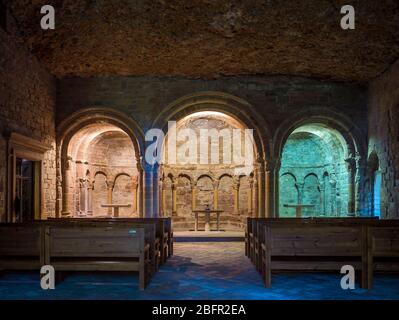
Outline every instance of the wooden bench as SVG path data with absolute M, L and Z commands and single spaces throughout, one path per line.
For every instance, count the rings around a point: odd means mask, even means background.
M 373 274 L 376 272 L 399 272 L 399 220 L 381 220 L 369 226 L 368 237 L 368 245 L 369 249 L 368 264 L 369 271 L 368 283 L 368 287 L 372 289 L 373 283 Z
M 159 269 L 160 261 L 160 239 L 157 238 L 156 233 L 157 225 L 153 222 L 138 221 L 135 219 L 130 219 L 128 218 L 124 219 L 102 218 L 50 218 L 47 223 L 58 225 L 62 223 L 66 224 L 79 225 L 84 225 L 111 226 L 116 225 L 127 226 L 132 228 L 139 227 L 143 227 L 145 230 L 145 241 L 149 246 L 150 263 L 152 268 L 152 275 Z
M 359 225 L 339 225 L 332 223 L 323 223 L 319 221 L 313 221 L 301 225 L 291 223 L 291 225 L 275 223 L 264 223 L 264 241 L 262 241 L 262 273 L 266 287 L 271 287 L 271 274 L 272 270 L 288 270 L 315 271 L 340 270 L 343 265 L 352 265 L 356 271 L 361 272 L 361 287 L 367 288 L 367 241 L 365 235 L 367 231 L 365 226 Z
M 252 237 L 248 235 L 250 259 L 262 274 L 266 286 L 271 287 L 271 270 L 322 271 L 328 271 L 339 270 L 344 264 L 351 264 L 361 275 L 361 284 L 364 289 L 368 287 L 367 279 L 368 273 L 367 231 L 368 226 L 374 223 L 377 219 L 349 218 L 323 218 L 317 219 L 313 218 L 299 219 L 295 218 L 279 219 L 251 218 L 248 230 L 252 231 Z M 259 244 L 261 248 L 259 253 Z
M 2 223 L 0 226 L 0 270 L 39 270 L 44 263 L 44 232 L 40 225 L 27 223 L 10 224 Z
M 148 282 L 151 275 L 151 271 L 149 251 L 149 244 L 145 244 L 145 229 L 140 227 L 124 226 L 117 224 L 108 225 L 88 224 L 50 224 L 45 226 L 45 263 L 54 267 L 56 272 L 69 271 L 139 271 L 139 288 L 144 289 Z

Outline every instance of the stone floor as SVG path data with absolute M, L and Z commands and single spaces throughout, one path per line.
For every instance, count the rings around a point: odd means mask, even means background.
M 40 289 L 38 275 L 33 273 L 7 273 L 0 278 L 0 299 L 149 299 L 261 299 L 279 300 L 284 299 L 306 299 L 310 300 L 319 299 L 399 299 L 399 275 L 376 276 L 374 289 L 370 291 L 359 289 L 345 291 L 340 288 L 340 276 L 332 274 L 277 274 L 273 276 L 273 289 L 264 288 L 259 275 L 245 256 L 242 242 L 216 243 L 202 243 L 175 243 L 175 254 L 160 270 L 155 276 L 145 291 L 138 291 L 138 276 L 123 274 L 79 274 L 71 275 L 57 285 L 55 290 L 44 291 Z

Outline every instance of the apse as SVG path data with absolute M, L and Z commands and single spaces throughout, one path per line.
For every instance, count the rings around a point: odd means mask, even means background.
M 166 137 L 163 153 L 163 160 L 160 167 L 162 204 L 161 211 L 164 216 L 172 217 L 175 230 L 192 230 L 194 226 L 194 211 L 203 210 L 208 207 L 212 210 L 220 210 L 220 227 L 224 230 L 243 230 L 247 217 L 254 214 L 255 192 L 253 174 L 254 145 L 252 140 L 245 136 L 246 126 L 236 119 L 224 113 L 213 111 L 202 111 L 193 113 L 177 121 L 176 126 L 177 145 L 176 150 L 177 155 L 175 163 L 171 163 L 169 152 L 170 146 L 167 142 L 170 138 L 170 132 Z M 251 164 L 234 161 L 240 158 L 245 158 L 249 151 L 251 155 Z M 211 218 L 211 229 L 214 230 L 217 222 Z M 204 228 L 204 223 L 200 216 L 199 229 Z M 204 135 L 206 129 L 210 136 Z M 191 148 L 186 146 L 191 141 Z
M 281 165 L 279 176 L 279 217 L 317 217 L 321 216 L 332 217 L 344 216 L 348 214 L 348 207 L 349 195 L 347 161 L 348 147 L 342 135 L 336 130 L 321 124 L 311 124 L 301 126 L 293 131 L 288 138 L 283 149 Z
M 110 124 L 93 124 L 79 130 L 72 138 L 68 146 L 68 157 L 63 160 L 68 162 L 68 169 L 65 173 L 66 178 L 69 182 L 68 191 L 69 196 L 66 200 L 70 202 L 68 207 L 72 208 L 71 216 L 86 217 L 115 217 L 116 213 L 118 217 L 133 217 L 138 216 L 137 208 L 139 173 L 137 166 L 136 153 L 130 137 L 122 129 Z M 120 205 L 116 212 L 115 207 Z

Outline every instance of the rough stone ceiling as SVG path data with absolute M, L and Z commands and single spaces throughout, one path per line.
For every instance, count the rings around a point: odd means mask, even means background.
M 222 75 L 264 74 L 271 75 L 278 74 L 307 76 L 328 79 L 365 82 L 377 76 L 399 57 L 399 0 L 360 0 L 356 1 L 326 0 L 255 0 L 235 1 L 213 0 L 13 0 L 7 2 L 24 40 L 32 51 L 56 76 L 161 75 L 212 78 Z M 56 29 L 52 31 L 40 30 L 40 6 L 51 3 L 56 8 Z M 356 9 L 356 30 L 343 31 L 340 27 L 340 6 L 351 3 Z

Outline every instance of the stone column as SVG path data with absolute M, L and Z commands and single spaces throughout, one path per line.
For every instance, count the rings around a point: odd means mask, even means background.
M 62 201 L 62 205 L 63 209 L 62 212 L 62 216 L 70 216 L 72 212 L 71 211 L 71 207 L 73 200 L 73 194 L 70 189 L 71 189 L 72 185 L 72 176 L 71 178 L 72 172 L 71 168 L 72 164 L 72 158 L 69 157 L 65 160 L 64 165 L 64 170 L 63 177 L 64 187 Z
M 347 158 L 349 159 L 345 159 L 348 175 L 347 187 L 348 191 L 348 209 L 347 207 L 348 212 L 348 216 L 355 216 L 355 184 L 356 164 L 356 160 L 353 158 Z
M 106 182 L 107 186 L 107 202 L 108 204 L 112 204 L 113 202 L 113 197 L 114 181 L 109 180 Z M 113 214 L 113 210 L 112 208 L 108 208 L 108 216 L 112 216 Z
M 274 217 L 279 217 L 280 203 L 279 205 L 280 199 L 279 195 L 280 191 L 279 179 L 280 177 L 281 159 L 275 159 L 274 168 L 274 177 L 273 182 L 274 190 L 273 188 L 274 193 L 272 197 L 273 208 L 272 212 Z
M 320 190 L 321 206 L 321 212 L 324 216 L 326 213 L 326 204 L 325 187 L 324 182 L 321 182 L 320 185 Z
M 215 181 L 213 184 L 213 208 L 214 210 L 218 210 L 218 191 L 219 181 Z
M 265 208 L 265 217 L 272 218 L 270 217 L 275 217 L 279 214 L 277 213 L 278 209 L 278 205 L 275 204 L 278 203 L 278 182 L 279 166 L 279 162 L 273 159 L 266 162 L 265 169 L 265 195 L 266 199 Z
M 233 195 L 234 207 L 234 211 L 235 213 L 239 213 L 239 185 L 240 187 L 239 179 L 238 177 L 234 177 L 233 182 Z
M 138 206 L 138 178 L 137 176 L 133 176 L 132 181 L 132 190 L 133 196 L 132 194 L 133 202 L 133 209 L 132 207 L 133 212 L 137 212 Z
M 151 165 L 150 165 L 146 163 L 143 166 L 144 170 L 143 171 L 144 178 L 143 176 L 143 189 L 144 193 L 143 198 L 143 216 L 149 218 L 153 217 L 153 212 L 154 190 L 153 169 Z
M 191 208 L 192 206 L 192 211 L 196 210 L 196 199 L 197 187 L 193 181 L 191 184 L 191 186 L 192 202 Z
M 159 193 L 159 213 L 161 217 L 165 216 L 164 211 L 164 185 L 163 178 L 161 178 L 158 183 Z
M 87 181 L 87 214 L 88 216 L 92 216 L 93 215 L 92 200 L 94 186 L 94 182 Z
M 62 200 L 63 198 L 62 183 L 63 179 L 62 178 L 61 157 L 61 152 L 58 145 L 57 146 L 56 150 L 57 148 L 56 171 L 56 188 L 57 186 L 56 193 L 56 217 L 61 217 L 61 216 L 63 209 L 63 204 Z
M 354 203 L 355 201 L 354 210 L 356 215 L 359 216 L 361 215 L 361 193 L 362 187 L 364 184 L 364 177 L 366 173 L 366 170 L 367 164 L 364 158 L 363 158 L 359 155 L 358 154 L 355 158 L 356 167 L 355 171 L 354 184 Z M 370 187 L 374 189 L 374 184 Z
M 258 182 L 256 176 L 253 180 L 253 190 L 252 201 L 253 205 L 252 206 L 253 210 L 252 213 L 252 217 L 258 217 L 259 210 L 258 209 Z
M 87 214 L 87 181 L 83 179 L 80 179 L 79 186 L 79 193 L 80 199 L 79 208 L 80 214 Z
M 258 188 L 258 217 L 265 217 L 265 167 L 264 162 L 261 158 L 260 160 L 258 160 Z
M 248 191 L 248 216 L 253 217 L 253 196 L 254 180 L 252 176 L 250 176 L 248 180 L 249 180 L 249 187 L 250 187 Z
M 153 188 L 153 192 L 152 197 L 153 195 L 152 204 L 153 205 L 152 212 L 152 217 L 159 217 L 160 214 L 159 209 L 159 184 L 158 186 L 159 180 L 159 168 L 158 164 L 155 164 L 152 168 L 152 176 Z
M 175 216 L 177 215 L 177 184 L 174 180 L 172 183 L 172 215 Z

